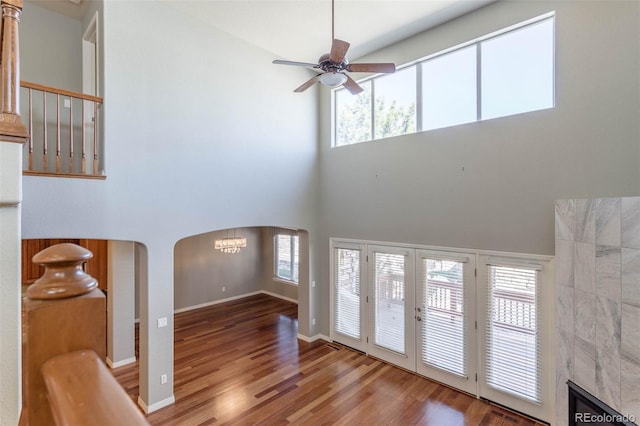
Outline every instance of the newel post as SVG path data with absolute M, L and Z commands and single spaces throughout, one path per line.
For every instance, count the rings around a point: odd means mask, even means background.
M 106 347 L 106 302 L 104 294 L 98 289 L 96 279 L 84 272 L 83 264 L 93 256 L 89 250 L 74 244 L 65 243 L 52 246 L 40 252 L 33 257 L 33 261 L 46 269 L 43 276 L 28 288 L 23 301 L 23 401 L 24 405 L 23 419 L 27 425 L 49 425 L 54 423 L 41 370 L 43 363 L 55 356 L 74 351 L 89 349 L 95 351 L 101 360 L 105 361 Z
M 20 142 L 24 142 L 28 134 L 26 127 L 23 123 L 20 114 L 20 104 L 19 100 L 20 78 L 19 39 L 19 32 L 18 27 L 24 0 L 1 0 L 2 18 L 2 34 L 0 62 L 1 66 L 0 79 L 1 108 L 0 115 L 0 134 L 14 137 Z

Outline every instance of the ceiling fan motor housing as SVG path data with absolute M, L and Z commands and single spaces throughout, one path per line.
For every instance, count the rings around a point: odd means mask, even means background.
M 319 58 L 318 63 L 318 67 L 322 70 L 326 72 L 340 72 L 345 70 L 349 62 L 345 56 L 341 63 L 336 63 L 330 60 L 330 54 L 324 54 Z

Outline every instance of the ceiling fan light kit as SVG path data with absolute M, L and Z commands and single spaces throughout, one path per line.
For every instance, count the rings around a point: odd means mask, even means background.
M 395 64 L 391 63 L 370 63 L 350 64 L 346 56 L 350 44 L 345 41 L 334 38 L 334 18 L 335 0 L 332 0 L 332 44 L 330 53 L 321 56 L 317 64 L 282 60 L 274 60 L 273 64 L 300 66 L 310 68 L 315 71 L 320 70 L 321 72 L 304 83 L 293 91 L 296 92 L 303 92 L 316 83 L 319 82 L 325 86 L 333 88 L 343 86 L 351 93 L 355 95 L 363 91 L 362 87 L 345 72 L 390 73 L 395 72 Z
M 343 85 L 347 80 L 347 75 L 337 72 L 328 72 L 320 75 L 319 78 L 320 83 L 328 87 L 334 88 Z

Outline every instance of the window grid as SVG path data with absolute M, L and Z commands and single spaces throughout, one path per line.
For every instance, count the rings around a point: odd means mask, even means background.
M 477 121 L 482 121 L 482 74 L 481 70 L 482 64 L 481 44 L 490 40 L 510 34 L 547 21 L 555 22 L 555 12 L 551 12 L 505 28 L 438 52 L 397 67 L 397 71 L 412 67 L 416 70 L 416 132 L 423 132 L 422 113 L 422 64 L 429 61 L 458 51 L 471 46 L 475 46 L 476 52 L 476 100 L 477 106 L 476 111 Z M 376 75 L 358 81 L 359 83 L 370 82 L 371 86 L 371 139 L 363 142 L 376 141 L 375 132 L 375 81 L 385 75 Z M 332 90 L 332 118 L 334 130 L 333 135 L 332 148 L 349 144 L 338 145 L 337 131 L 338 123 L 337 113 L 338 109 L 336 93 L 347 89 L 341 88 Z M 555 106 L 555 76 L 552 76 L 552 82 L 551 93 L 552 103 L 551 107 Z M 553 68 L 556 63 L 552 57 Z M 551 36 L 555 40 L 555 33 Z M 518 112 L 508 115 L 518 114 Z
M 480 47 L 480 42 L 478 42 L 475 47 L 476 47 L 476 121 L 482 121 L 482 50 Z
M 422 62 L 420 62 L 415 65 L 416 75 L 416 131 L 420 133 L 423 129 L 423 116 L 422 118 L 423 110 L 423 102 L 422 93 L 423 89 L 422 68 Z

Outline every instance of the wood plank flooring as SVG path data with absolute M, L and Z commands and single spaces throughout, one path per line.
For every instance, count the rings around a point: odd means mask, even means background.
M 255 424 L 270 425 L 298 424 L 303 425 L 398 425 L 471 426 L 536 425 L 535 422 L 342 346 L 321 341 L 307 343 L 297 339 L 297 308 L 295 304 L 264 295 L 258 295 L 243 299 L 175 315 L 175 403 L 146 416 L 151 425 L 186 425 L 190 426 L 216 424 L 251 425 Z M 115 376 L 135 402 L 138 394 L 138 364 L 112 370 Z

